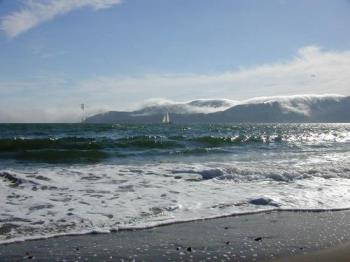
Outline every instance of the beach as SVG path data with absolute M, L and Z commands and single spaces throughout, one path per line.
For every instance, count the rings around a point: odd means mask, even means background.
M 347 244 L 341 245 L 336 247 L 318 251 L 307 254 L 299 255 L 281 259 L 279 261 L 293 262 L 296 261 L 302 262 L 311 261 L 325 262 L 330 261 L 346 262 L 349 261 L 350 255 L 350 245 L 348 242 Z
M 349 0 L 271 1 L 224 0 L 220 1 L 54 0 L 0 0 L 0 262 L 25 261 L 186 261 L 316 261 L 350 261 L 350 75 Z
M 325 257 L 341 254 L 347 256 L 345 245 L 350 239 L 350 167 L 350 126 L 346 124 L 262 124 L 212 125 L 117 125 L 47 124 L 41 125 L 0 125 L 0 200 L 0 261 L 13 261 L 25 259 L 33 259 L 45 261 L 105 260 L 168 261 L 265 261 L 291 259 L 308 259 L 309 255 Z
M 273 212 L 228 217 L 175 224 L 140 230 L 127 230 L 104 234 L 94 234 L 59 237 L 0 245 L 0 261 L 18 261 L 24 259 L 34 259 L 38 261 L 274 261 L 348 261 L 349 257 L 350 226 L 348 222 L 350 218 L 350 211 L 314 212 Z

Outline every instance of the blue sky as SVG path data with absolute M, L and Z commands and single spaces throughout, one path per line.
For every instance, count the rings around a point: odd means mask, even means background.
M 0 122 L 15 121 L 75 121 L 78 117 L 80 102 L 86 103 L 91 113 L 112 109 L 131 109 L 152 98 L 163 98 L 180 101 L 201 98 L 228 98 L 237 100 L 266 95 L 320 94 L 327 93 L 350 95 L 350 0 L 265 0 L 123 0 L 34 0 L 30 1 L 2 0 L 0 4 Z

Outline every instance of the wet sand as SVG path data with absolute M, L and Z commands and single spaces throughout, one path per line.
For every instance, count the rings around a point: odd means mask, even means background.
M 347 244 L 343 244 L 335 247 L 317 251 L 306 254 L 298 255 L 281 259 L 275 261 L 278 262 L 298 262 L 311 262 L 309 261 L 326 262 L 332 261 L 341 262 L 346 262 L 350 261 L 350 243 L 348 242 Z
M 39 240 L 0 245 L 0 261 L 15 261 L 35 259 L 37 261 L 165 261 L 269 261 L 273 260 L 282 261 L 350 261 L 349 243 L 350 239 L 350 211 L 337 211 L 335 212 L 273 212 L 223 218 L 176 224 L 149 229 L 130 231 L 121 231 L 109 234 L 94 234 L 75 236 L 68 236 Z

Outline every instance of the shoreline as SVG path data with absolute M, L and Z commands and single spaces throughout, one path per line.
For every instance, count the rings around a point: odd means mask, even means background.
M 0 241 L 0 245 L 6 245 L 20 243 L 24 242 L 33 241 L 45 240 L 53 238 L 68 237 L 101 234 L 112 234 L 120 232 L 129 231 L 151 230 L 155 228 L 187 223 L 203 222 L 206 221 L 233 217 L 248 216 L 267 213 L 266 214 L 283 212 L 292 213 L 315 213 L 334 212 L 349 211 L 350 213 L 350 208 L 309 209 L 286 209 L 274 208 L 267 210 L 261 210 L 230 214 L 211 217 L 194 219 L 165 222 L 154 225 L 144 226 L 125 227 L 121 227 L 117 229 L 105 230 L 96 230 L 77 232 L 71 231 L 73 232 L 61 233 L 55 233 L 51 235 L 41 236 L 37 236 L 29 237 L 25 236 L 21 238 L 17 238 L 6 240 Z
M 341 251 L 335 251 L 343 245 L 348 246 L 350 242 L 350 210 L 345 211 L 283 212 L 269 211 L 255 214 L 230 216 L 219 218 L 185 222 L 144 229 L 130 230 L 123 230 L 106 234 L 92 234 L 63 236 L 27 241 L 4 244 L 0 244 L 0 261 L 15 261 L 32 258 L 43 261 L 54 260 L 87 260 L 91 261 L 134 260 L 157 261 L 161 260 L 172 261 L 207 261 L 212 260 L 235 261 L 268 261 L 281 259 L 291 261 L 298 261 L 306 256 L 316 255 L 320 252 L 327 252 L 328 256 L 332 257 Z M 346 257 L 350 257 L 350 253 L 340 252 Z M 310 257 L 305 258 L 310 261 Z

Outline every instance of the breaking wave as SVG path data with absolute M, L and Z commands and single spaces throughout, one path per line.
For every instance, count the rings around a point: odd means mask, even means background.
M 0 216 L 0 243 L 68 234 L 82 234 L 90 232 L 109 232 L 118 230 L 142 228 L 174 223 L 232 215 L 247 214 L 276 210 L 301 211 L 343 210 L 350 207 L 350 126 L 329 124 L 281 125 L 246 124 L 246 125 L 58 125 L 0 126 L 0 197 L 2 201 Z
M 166 155 L 183 154 L 190 155 L 224 153 L 229 153 L 238 148 L 260 147 L 265 148 L 314 146 L 319 145 L 328 146 L 333 143 L 347 143 L 350 139 L 350 127 L 340 128 L 336 131 L 328 129 L 311 128 L 304 129 L 299 126 L 288 125 L 283 127 L 265 126 L 255 129 L 250 126 L 221 126 L 213 128 L 205 126 L 198 126 L 194 129 L 187 130 L 181 127 L 176 127 L 166 133 L 150 135 L 133 135 L 127 134 L 116 137 L 101 136 L 97 137 L 85 137 L 71 136 L 56 138 L 49 137 L 5 138 L 0 138 L 0 159 L 11 159 L 23 161 L 46 162 L 92 163 L 133 156 Z M 159 127 L 148 126 L 144 132 L 151 131 Z M 114 129 L 107 129 L 109 133 Z
M 83 234 L 91 232 L 110 232 L 118 230 L 144 228 L 187 221 L 278 210 L 297 211 L 305 211 L 342 210 L 350 207 L 349 189 L 350 185 L 350 163 L 333 163 L 333 168 L 327 163 L 320 163 L 311 167 L 306 162 L 298 168 L 291 170 L 290 165 L 280 162 L 269 166 L 261 162 L 245 164 L 237 162 L 233 163 L 183 164 L 170 163 L 133 165 L 100 165 L 73 167 L 12 168 L 0 172 L 0 197 L 7 200 L 2 208 L 7 211 L 0 214 L 0 243 L 67 234 Z

